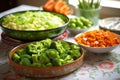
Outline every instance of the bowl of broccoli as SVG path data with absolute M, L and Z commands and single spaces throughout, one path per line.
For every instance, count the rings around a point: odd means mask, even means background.
M 82 64 L 84 56 L 84 52 L 82 48 L 78 45 L 68 42 L 59 40 L 45 39 L 44 40 L 33 42 L 22 44 L 12 49 L 9 54 L 9 60 L 11 65 L 16 72 L 17 73 L 21 75 L 23 75 L 29 77 L 49 78 L 54 77 L 62 76 L 70 73 L 74 71 L 79 68 Z

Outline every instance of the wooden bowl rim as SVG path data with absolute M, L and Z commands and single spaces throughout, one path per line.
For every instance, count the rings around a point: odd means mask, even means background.
M 52 70 L 52 69 L 64 68 L 66 66 L 66 67 L 71 65 L 73 65 L 78 62 L 83 60 L 85 53 L 84 53 L 84 49 L 81 47 L 81 56 L 77 59 L 72 62 L 67 64 L 65 64 L 60 66 L 52 66 L 52 67 L 32 67 L 32 66 L 25 66 L 20 64 L 15 63 L 12 59 L 12 56 L 14 54 L 14 52 L 16 52 L 16 50 L 20 49 L 26 46 L 26 45 L 28 45 L 29 43 L 21 44 L 21 45 L 19 45 L 14 48 L 9 52 L 9 55 L 8 55 L 9 60 L 12 66 L 15 66 L 20 68 L 29 69 L 29 70 L 32 69 L 32 70 Z M 74 44 L 73 42 L 72 44 Z M 31 42 L 30 42 L 31 43 Z M 70 42 L 69 43 L 70 43 Z

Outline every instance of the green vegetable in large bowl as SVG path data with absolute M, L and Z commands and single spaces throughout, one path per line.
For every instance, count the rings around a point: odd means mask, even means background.
M 84 17 L 81 16 L 76 18 L 71 18 L 69 24 L 68 23 L 68 28 L 79 29 L 85 29 L 91 27 L 92 27 L 93 23 L 91 21 Z
M 8 14 L 0 18 L 0 26 L 3 31 L 8 37 L 19 40 L 24 41 L 36 41 L 48 38 L 54 38 L 60 35 L 64 32 L 66 28 L 68 23 L 69 23 L 69 18 L 66 16 L 58 13 L 45 11 L 41 10 L 27 10 L 25 11 L 21 11 L 13 13 Z
M 39 41 L 31 43 L 30 43 L 24 47 L 18 50 L 13 54 L 12 59 L 15 62 L 19 64 L 21 64 L 25 66 L 40 67 L 46 67 L 55 66 L 59 66 L 70 63 L 77 59 L 81 56 L 81 47 L 75 44 L 66 42 L 65 41 L 55 40 L 57 41 L 50 39 L 47 39 Z
M 39 12 L 27 11 L 25 12 L 19 13 L 7 15 L 7 16 L 3 18 L 2 26 L 3 24 L 3 26 L 11 29 L 20 30 L 45 30 L 49 29 L 56 28 L 63 25 L 64 24 L 66 23 L 61 18 L 55 14 L 47 12 Z

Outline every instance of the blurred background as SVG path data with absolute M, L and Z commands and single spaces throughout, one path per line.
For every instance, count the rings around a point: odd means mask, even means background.
M 114 16 L 119 17 L 120 17 L 120 0 L 102 0 L 101 3 L 102 8 L 100 12 L 100 18 L 112 17 L 116 17 Z M 0 13 L 4 11 L 15 7 L 23 4 L 34 6 L 40 7 L 41 5 L 42 7 L 43 3 L 44 5 L 47 0 L 0 0 L 1 1 L 0 4 Z M 70 2 L 67 2 L 75 7 L 77 7 L 78 1 L 79 0 L 66 0 Z M 74 11 L 76 11 L 75 9 Z

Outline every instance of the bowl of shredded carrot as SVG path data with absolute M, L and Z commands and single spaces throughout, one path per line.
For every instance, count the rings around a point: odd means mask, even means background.
M 107 30 L 106 31 L 99 29 L 101 30 L 93 30 L 78 34 L 74 37 L 74 40 L 80 45 L 87 51 L 95 53 L 106 53 L 111 51 L 117 47 L 119 44 L 120 46 L 120 36 L 115 33 L 112 32 Z

